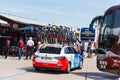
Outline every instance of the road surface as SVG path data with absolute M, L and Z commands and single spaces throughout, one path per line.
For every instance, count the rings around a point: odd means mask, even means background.
M 114 80 L 119 77 L 118 75 L 102 72 L 99 71 L 96 67 L 96 56 L 95 56 L 91 59 L 85 57 L 84 60 L 83 68 L 81 70 L 76 69 L 71 71 L 71 73 L 67 74 L 66 74 L 62 72 L 54 71 L 50 71 L 46 70 L 41 72 L 36 72 L 32 66 L 32 60 L 25 60 L 25 56 L 24 58 L 23 56 L 21 60 L 18 60 L 18 57 L 14 57 L 10 56 L 6 59 L 5 60 L 3 56 L 0 56 L 0 80 Z

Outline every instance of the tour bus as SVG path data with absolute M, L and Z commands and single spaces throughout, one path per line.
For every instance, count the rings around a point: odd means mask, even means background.
M 89 29 L 91 28 L 84 27 L 80 29 L 80 33 L 79 38 L 80 41 L 84 42 L 85 46 L 85 52 L 87 49 L 87 45 L 88 47 L 89 38 L 92 42 L 92 45 L 93 53 L 97 47 L 98 41 L 98 37 L 99 33 L 97 29 L 95 28 Z
M 102 23 L 100 27 L 99 39 L 98 43 L 97 56 L 97 68 L 102 71 L 104 72 L 108 72 L 118 74 L 120 75 L 120 5 L 115 5 L 117 6 L 113 6 L 108 9 L 105 13 L 103 17 Z

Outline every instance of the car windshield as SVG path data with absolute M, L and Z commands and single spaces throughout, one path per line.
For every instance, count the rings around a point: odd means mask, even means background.
M 40 53 L 44 53 L 55 54 L 60 54 L 61 50 L 62 49 L 57 47 L 53 47 L 47 46 L 48 47 L 44 46 L 41 46 L 41 47 L 39 51 Z

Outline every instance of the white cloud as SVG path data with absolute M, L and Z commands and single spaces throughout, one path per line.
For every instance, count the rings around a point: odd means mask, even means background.
M 60 15 L 64 15 L 64 13 L 60 11 L 52 9 L 39 8 L 38 11 L 42 12 L 55 14 Z
M 21 13 L 29 14 L 27 13 L 31 14 L 35 14 L 46 13 L 51 14 L 64 15 L 64 13 L 58 10 L 62 8 L 63 7 L 57 7 L 53 9 L 47 8 L 43 8 L 31 6 L 29 7 L 25 7 L 27 8 L 22 7 L 16 8 L 10 8 L 10 11 Z
M 114 2 L 120 4 L 120 0 L 111 0 Z
M 91 16 L 87 14 L 86 13 L 78 11 L 79 12 L 73 12 L 75 13 L 70 16 L 76 17 L 85 18 L 89 18 Z
M 25 12 L 24 9 L 20 9 L 14 8 L 9 8 L 8 10 L 11 12 L 23 13 Z

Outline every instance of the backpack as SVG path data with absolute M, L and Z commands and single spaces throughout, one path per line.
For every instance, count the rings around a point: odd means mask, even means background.
M 24 47 L 24 42 L 22 41 L 20 41 L 20 46 L 19 44 L 20 48 L 22 48 Z

